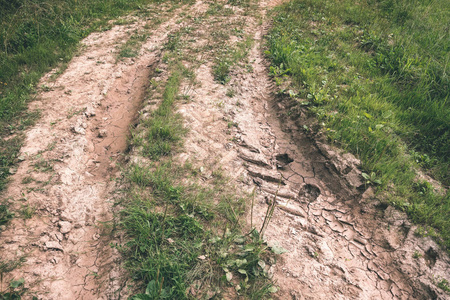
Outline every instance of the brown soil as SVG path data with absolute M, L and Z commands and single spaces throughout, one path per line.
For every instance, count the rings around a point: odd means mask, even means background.
M 196 165 L 223 170 L 234 179 L 237 188 L 250 192 L 257 186 L 257 196 L 252 214 L 248 214 L 248 222 L 260 228 L 269 204 L 275 199 L 277 204 L 273 217 L 264 235 L 268 245 L 278 245 L 287 250 L 270 269 L 280 290 L 276 296 L 280 299 L 449 299 L 447 295 L 435 286 L 435 281 L 440 278 L 450 279 L 450 259 L 430 238 L 419 238 L 414 235 L 416 227 L 409 222 L 404 214 L 376 200 L 371 189 L 365 189 L 358 168 L 360 162 L 350 154 L 343 154 L 302 131 L 302 117 L 295 123 L 286 114 L 291 100 L 274 97 L 274 85 L 268 75 L 267 64 L 262 53 L 262 39 L 268 24 L 259 25 L 256 17 L 246 16 L 246 32 L 254 32 L 255 43 L 248 56 L 253 72 L 237 67 L 233 72 L 231 81 L 225 86 L 214 81 L 211 68 L 212 61 L 208 59 L 196 70 L 197 86 L 181 87 L 193 100 L 177 106 L 189 131 L 180 160 L 189 160 Z M 143 45 L 138 57 L 116 61 L 120 45 L 126 42 L 132 32 L 143 27 L 148 21 L 138 21 L 130 25 L 115 26 L 109 31 L 92 34 L 84 40 L 81 52 L 53 82 L 49 73 L 40 84 L 48 87 L 29 108 L 43 111 L 39 123 L 28 131 L 25 144 L 21 151 L 23 159 L 4 196 L 30 206 L 36 209 L 34 216 L 26 220 L 17 217 L 0 236 L 0 256 L 4 259 L 17 259 L 25 254 L 27 261 L 3 280 L 24 277 L 27 285 L 38 299 L 120 299 L 122 271 L 118 268 L 120 257 L 115 249 L 110 247 L 111 235 L 112 204 L 117 194 L 114 178 L 121 176 L 115 164 L 127 147 L 127 135 L 145 96 L 147 83 L 160 59 L 160 50 L 169 33 L 186 24 L 177 22 L 179 11 L 204 12 L 207 4 L 200 2 L 171 13 L 163 6 L 159 9 L 167 20 L 150 31 L 150 37 Z M 275 3 L 260 3 L 262 11 Z M 230 88 L 236 91 L 232 98 L 225 95 Z

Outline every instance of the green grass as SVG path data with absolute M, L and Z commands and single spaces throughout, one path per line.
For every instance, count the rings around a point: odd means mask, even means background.
M 4 226 L 8 224 L 11 219 L 13 218 L 14 214 L 10 211 L 10 207 L 9 203 L 5 203 L 7 202 L 0 204 L 0 227 L 0 233 L 2 230 L 3 226 Z
M 316 115 L 330 141 L 356 154 L 362 160 L 362 167 L 369 183 L 377 185 L 380 196 L 408 213 L 414 221 L 437 229 L 446 247 L 450 247 L 450 195 L 435 192 L 431 184 L 416 177 L 419 169 L 448 186 L 450 181 L 450 119 L 448 63 L 450 59 L 450 42 L 448 31 L 450 20 L 450 1 L 363 0 L 356 3 L 352 1 L 310 0 L 294 0 L 275 11 L 274 24 L 268 38 L 268 54 L 272 62 L 271 72 L 282 92 L 288 94 L 301 105 Z
M 1 0 L 0 5 L 0 136 L 4 137 L 31 125 L 36 118 L 36 113 L 26 112 L 27 104 L 31 97 L 36 93 L 35 88 L 38 81 L 44 73 L 59 65 L 63 65 L 69 61 L 77 49 L 78 42 L 93 31 L 111 27 L 107 23 L 108 19 L 115 18 L 131 11 L 145 13 L 144 5 L 155 1 L 147 0 L 120 0 L 116 1 L 104 0 L 80 0 L 74 1 L 44 0 L 40 1 L 22 0 L 7 1 Z M 3 142 L 0 146 L 0 190 L 2 190 L 9 174 L 9 169 L 16 163 L 20 140 L 15 138 L 11 147 Z M 131 47 L 129 53 L 124 50 L 123 57 L 134 53 Z

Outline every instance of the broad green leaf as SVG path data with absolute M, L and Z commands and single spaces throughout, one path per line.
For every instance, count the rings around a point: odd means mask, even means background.
M 226 274 L 226 278 L 229 283 L 232 279 L 233 277 L 233 276 L 231 272 L 227 272 Z
M 279 289 L 275 286 L 272 286 L 267 290 L 271 293 L 276 293 L 278 290 Z
M 13 281 L 10 283 L 10 287 L 13 289 L 17 288 L 22 285 L 23 285 L 25 281 L 24 278 L 19 278 L 21 279 Z
M 263 270 L 266 266 L 266 263 L 262 260 L 260 260 L 259 262 L 258 260 L 258 264 Z
M 276 245 L 275 245 L 270 248 L 272 248 L 272 252 L 276 254 L 282 254 L 287 252 L 289 251 L 285 249 L 280 246 Z
M 247 260 L 245 259 L 240 260 L 242 259 L 237 259 L 235 260 L 235 264 L 238 268 L 239 267 L 247 263 Z

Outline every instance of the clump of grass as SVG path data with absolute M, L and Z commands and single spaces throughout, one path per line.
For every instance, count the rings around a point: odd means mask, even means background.
M 23 278 L 16 280 L 11 281 L 9 285 L 9 289 L 4 291 L 3 286 L 3 278 L 4 274 L 11 272 L 15 269 L 22 265 L 25 261 L 25 257 L 21 257 L 16 260 L 6 260 L 0 259 L 0 299 L 10 300 L 11 299 L 20 299 L 27 290 L 24 286 L 24 280 Z
M 132 36 L 121 46 L 118 56 L 118 58 L 130 58 L 135 57 L 138 55 L 140 47 L 141 47 L 142 43 L 144 43 L 148 36 L 145 32 L 139 32 L 136 30 Z
M 1 204 L 0 205 L 0 231 L 2 231 L 2 229 L 5 225 L 9 223 L 9 221 L 13 218 L 14 214 L 10 211 L 10 205 L 7 203 L 3 203 Z
M 447 293 L 450 293 L 450 287 L 449 282 L 445 279 L 441 279 L 437 282 L 437 286 L 441 289 Z
M 229 76 L 230 70 L 230 63 L 226 61 L 218 61 L 214 66 L 213 71 L 214 79 L 222 84 L 224 84 L 228 83 L 230 79 L 230 74 Z
M 17 136 L 8 140 L 0 139 L 0 190 L 3 190 L 7 182 L 8 176 L 11 174 L 11 170 L 17 162 L 18 154 L 20 149 L 22 145 L 22 136 Z
M 219 43 L 221 47 L 224 47 L 218 54 L 217 58 L 213 66 L 212 71 L 215 80 L 224 85 L 229 82 L 231 78 L 230 74 L 232 67 L 242 62 L 246 57 L 249 49 L 253 43 L 253 39 L 248 35 L 244 40 L 239 42 L 235 45 L 231 47 L 226 45 L 226 40 L 222 41 Z
M 180 146 L 181 138 L 185 131 L 180 120 L 180 116 L 172 111 L 173 105 L 177 95 L 182 74 L 182 70 L 180 66 L 168 79 L 163 95 L 163 103 L 152 114 L 150 118 L 142 122 L 145 133 L 144 134 L 144 138 L 135 139 L 136 146 L 142 146 L 145 155 L 153 159 L 157 159 L 162 156 L 167 156 L 178 146 Z
M 294 0 L 277 10 L 268 42 L 269 49 L 267 53 L 272 61 L 272 74 L 279 85 L 290 84 L 289 89 L 281 90 L 317 116 L 330 141 L 356 154 L 362 161 L 366 182 L 377 186 L 379 191 L 390 203 L 407 212 L 413 221 L 437 228 L 446 246 L 450 248 L 450 195 L 435 192 L 430 184 L 417 182 L 417 170 L 421 168 L 428 174 L 438 179 L 447 187 L 450 183 L 450 135 L 450 107 L 448 103 L 450 84 L 446 69 L 450 56 L 449 52 L 443 50 L 449 48 L 449 40 L 444 38 L 442 31 L 449 19 L 449 12 L 441 9 L 438 1 L 423 2 L 419 1 L 361 1 L 357 3 L 351 1 L 311 0 Z M 285 81 L 287 75 L 291 80 Z

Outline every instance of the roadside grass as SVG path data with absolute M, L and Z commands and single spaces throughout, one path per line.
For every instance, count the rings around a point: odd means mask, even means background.
M 43 74 L 55 67 L 67 64 L 75 53 L 79 41 L 93 31 L 108 29 L 112 27 L 106 22 L 132 11 L 144 15 L 149 13 L 145 5 L 155 2 L 150 0 L 121 0 L 117 1 L 101 0 L 90 1 L 86 0 L 69 1 L 49 0 L 38 1 L 24 0 L 0 1 L 0 138 L 12 135 L 32 124 L 39 115 L 35 112 L 27 112 L 27 103 L 36 93 L 36 85 Z M 15 146 L 21 143 L 20 137 L 0 145 L 0 191 L 4 189 L 7 178 L 10 174 L 9 170 L 17 161 L 17 155 L 19 148 Z M 132 46 L 129 51 L 124 49 L 122 55 L 127 56 L 134 54 Z
M 280 88 L 280 92 L 288 95 L 317 118 L 330 141 L 355 154 L 360 158 L 367 183 L 377 186 L 380 197 L 408 213 L 412 220 L 425 226 L 427 234 L 436 236 L 450 250 L 450 195 L 445 189 L 450 183 L 450 109 L 449 101 L 450 83 L 447 71 L 450 54 L 450 41 L 448 33 L 448 25 L 450 21 L 450 2 L 409 0 L 385 1 L 371 1 L 294 0 L 274 10 L 274 24 L 268 36 L 268 55 L 272 61 L 271 74 Z M 445 190 L 437 191 L 430 182 L 416 175 L 419 170 L 441 181 Z

